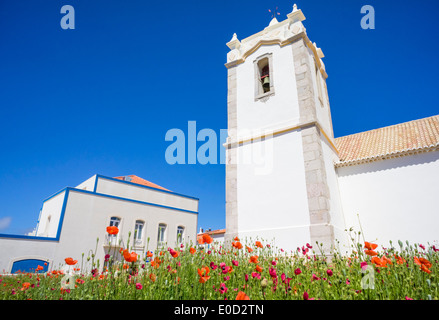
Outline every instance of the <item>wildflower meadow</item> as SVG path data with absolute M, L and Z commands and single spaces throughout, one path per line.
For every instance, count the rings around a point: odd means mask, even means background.
M 360 232 L 349 236 L 352 241 L 350 254 L 343 254 L 335 248 L 330 256 L 323 256 L 321 243 L 305 244 L 293 252 L 287 252 L 260 239 L 241 240 L 237 237 L 228 248 L 216 242 L 206 234 L 195 243 L 188 243 L 153 251 L 147 250 L 141 255 L 130 250 L 129 241 L 125 248 L 113 247 L 103 261 L 95 259 L 96 251 L 80 257 L 66 257 L 65 265 L 56 270 L 42 271 L 43 266 L 39 266 L 34 272 L 0 276 L 0 299 L 7 300 L 193 300 L 432 300 L 438 300 L 439 250 L 434 245 L 412 244 L 400 241 L 383 249 L 371 242 L 360 240 Z M 117 227 L 108 227 L 107 233 L 118 234 Z

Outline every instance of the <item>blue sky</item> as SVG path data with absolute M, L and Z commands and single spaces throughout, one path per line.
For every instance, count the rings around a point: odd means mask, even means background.
M 218 133 L 227 127 L 227 70 L 224 65 L 228 49 L 226 44 L 235 32 L 242 39 L 262 30 L 271 21 L 268 9 L 279 8 L 279 22 L 292 10 L 293 1 L 152 1 L 0 0 L 0 233 L 24 234 L 35 227 L 43 200 L 66 186 L 74 186 L 97 173 L 111 177 L 134 174 L 177 192 L 200 198 L 199 227 L 216 229 L 225 227 L 225 165 L 169 165 L 165 159 L 165 150 L 171 143 L 164 140 L 168 129 L 177 128 L 187 132 L 188 121 L 196 121 L 198 130 L 209 127 Z M 307 18 L 304 22 L 308 35 L 325 52 L 324 60 L 329 77 L 327 81 L 335 136 L 341 136 L 434 115 L 439 113 L 437 98 L 439 61 L 436 57 L 439 48 L 437 15 L 439 3 L 433 0 L 411 1 L 358 0 L 308 1 L 296 2 Z M 61 7 L 68 4 L 75 8 L 75 30 L 64 30 L 60 27 Z M 360 25 L 362 5 L 372 5 L 375 10 L 375 30 L 363 30 Z

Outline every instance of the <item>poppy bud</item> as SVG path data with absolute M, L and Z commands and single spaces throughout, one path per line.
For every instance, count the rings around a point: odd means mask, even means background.
M 261 282 L 261 287 L 264 288 L 268 285 L 268 281 L 265 277 Z

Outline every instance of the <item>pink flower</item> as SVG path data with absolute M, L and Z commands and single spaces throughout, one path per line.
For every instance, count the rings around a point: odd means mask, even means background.
M 270 268 L 269 271 L 270 276 L 273 278 L 277 278 L 276 270 L 274 268 Z
M 252 277 L 254 278 L 261 279 L 261 274 L 260 274 L 256 272 L 252 272 Z
M 141 290 L 143 287 L 141 283 L 136 283 L 136 289 Z
M 247 282 L 249 278 L 248 274 L 245 274 L 245 281 Z
M 301 269 L 299 268 L 298 268 L 294 271 L 295 275 L 299 275 L 301 273 Z
M 232 260 L 232 263 L 234 266 L 238 266 L 239 262 L 238 261 Z
M 421 244 L 419 244 L 420 247 L 424 250 L 425 250 L 425 246 Z
M 346 279 L 346 284 L 349 285 L 350 285 L 350 280 L 348 279 Z
M 211 262 L 210 265 L 211 269 L 214 270 L 218 267 L 218 266 L 213 263 L 215 262 Z
M 224 276 L 224 281 L 226 281 L 230 280 L 230 276 L 226 276 L 225 278 Z
M 110 256 L 111 255 L 107 254 L 105 256 L 105 262 L 108 262 L 110 257 Z
M 225 284 L 226 283 L 221 283 L 220 285 L 219 292 L 222 294 L 226 293 L 228 289 Z
M 413 298 L 409 298 L 407 295 L 405 298 L 405 300 L 413 300 Z
M 274 266 L 276 266 L 277 262 L 274 260 L 270 263 Z
M 312 280 L 319 280 L 321 279 L 314 274 L 312 274 Z
M 306 243 L 307 248 L 312 249 L 312 246 L 308 243 Z
M 361 264 L 360 264 L 362 269 L 365 270 L 366 270 L 368 264 L 366 263 L 368 262 L 361 262 Z
M 314 298 L 309 298 L 309 294 L 305 291 L 303 295 L 303 299 L 306 300 L 314 300 Z
M 328 269 L 327 272 L 328 276 L 332 276 L 333 275 L 333 271 L 330 269 Z

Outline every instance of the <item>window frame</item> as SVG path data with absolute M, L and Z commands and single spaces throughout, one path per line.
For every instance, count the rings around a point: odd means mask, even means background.
M 162 247 L 166 244 L 167 238 L 167 231 L 168 227 L 166 223 L 159 223 L 158 228 L 157 245 L 157 247 Z M 162 226 L 164 230 L 162 233 L 160 231 Z M 160 236 L 161 234 L 163 235 L 162 240 L 160 240 Z
M 254 65 L 254 78 L 255 86 L 254 90 L 255 100 L 256 101 L 260 100 L 264 98 L 275 94 L 274 80 L 273 59 L 273 53 L 267 53 L 258 57 L 253 61 Z M 261 81 L 261 74 L 263 67 L 260 62 L 267 60 L 269 71 L 270 86 L 270 90 L 266 92 L 263 91 L 263 87 Z
M 179 225 L 178 227 L 177 225 L 177 229 L 176 242 L 178 245 L 183 243 L 184 241 L 185 227 L 181 225 Z M 179 231 L 182 230 L 181 235 L 181 239 L 179 242 L 179 233 L 180 235 Z
M 144 241 L 144 232 L 146 224 L 147 223 L 143 220 L 139 219 L 135 221 L 134 232 L 134 236 L 135 236 L 134 240 L 134 244 L 137 245 L 142 245 Z M 137 228 L 140 224 L 142 226 L 141 229 L 140 233 L 139 233 Z

